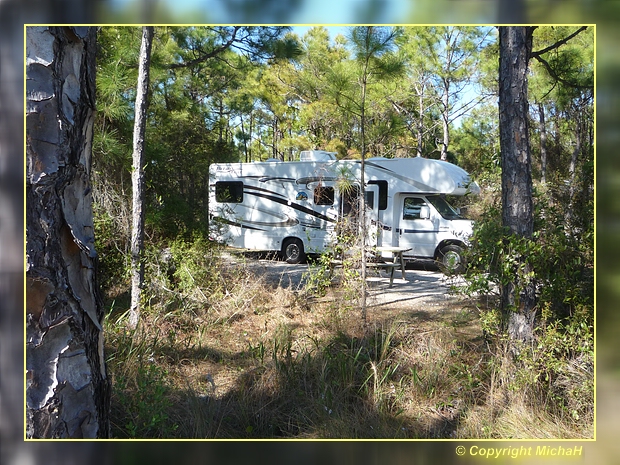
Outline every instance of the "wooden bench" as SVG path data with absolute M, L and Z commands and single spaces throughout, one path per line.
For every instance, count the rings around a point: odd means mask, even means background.
M 390 272 L 390 283 L 389 287 L 391 288 L 393 284 L 394 274 L 395 270 L 401 266 L 399 263 L 387 262 L 369 262 L 366 264 L 367 268 L 384 269 Z
M 401 267 L 400 263 L 386 262 L 367 262 L 366 265 L 367 269 L 384 269 L 390 273 L 390 283 L 389 287 L 391 288 L 393 284 L 394 274 L 395 270 Z M 340 259 L 334 259 L 330 261 L 330 276 L 332 276 L 336 268 L 343 266 L 343 261 Z

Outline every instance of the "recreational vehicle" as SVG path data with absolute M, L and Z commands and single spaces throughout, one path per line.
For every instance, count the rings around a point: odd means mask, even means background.
M 264 162 L 212 164 L 210 168 L 209 203 L 210 235 L 212 239 L 225 242 L 232 247 L 260 251 L 277 251 L 288 263 L 299 263 L 309 254 L 322 252 L 333 243 L 339 219 L 355 213 L 360 193 L 361 160 L 337 160 L 335 153 L 323 151 L 302 151 L 299 161 L 289 162 L 270 160 Z M 404 259 L 437 259 L 453 270 L 462 263 L 462 252 L 472 231 L 472 221 L 464 219 L 445 199 L 446 195 L 478 194 L 480 189 L 464 170 L 448 162 L 418 157 L 393 159 L 372 158 L 365 160 L 365 183 L 364 188 L 367 212 L 367 245 L 405 248 Z

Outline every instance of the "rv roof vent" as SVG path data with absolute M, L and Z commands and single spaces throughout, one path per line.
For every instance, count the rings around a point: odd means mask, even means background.
M 264 161 L 266 162 L 280 162 L 281 160 L 277 158 L 270 158 L 266 160 Z
M 307 150 L 300 152 L 300 161 L 327 161 L 336 160 L 336 152 L 330 152 L 319 150 Z

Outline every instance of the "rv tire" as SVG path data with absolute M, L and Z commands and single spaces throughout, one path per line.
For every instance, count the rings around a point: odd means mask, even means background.
M 446 274 L 461 274 L 465 268 L 465 261 L 462 247 L 455 245 L 447 245 L 440 250 L 438 258 L 440 269 Z
M 300 239 L 296 238 L 292 238 L 285 241 L 283 245 L 282 252 L 283 258 L 287 263 L 292 264 L 299 264 L 305 259 L 305 255 L 303 243 Z

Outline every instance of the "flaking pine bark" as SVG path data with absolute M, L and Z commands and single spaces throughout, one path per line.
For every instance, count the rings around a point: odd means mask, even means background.
M 97 254 L 95 250 L 90 179 L 92 136 L 95 107 L 95 63 L 96 29 L 87 27 L 27 27 L 26 32 L 26 101 L 26 148 L 27 152 L 26 201 L 26 434 L 27 438 L 109 438 L 110 384 L 106 373 L 102 324 L 104 316 L 96 279 Z

